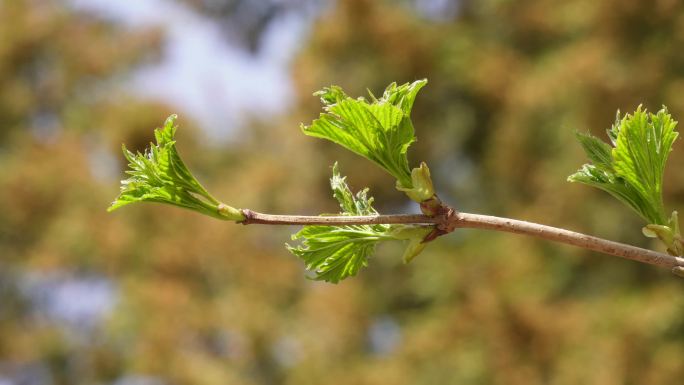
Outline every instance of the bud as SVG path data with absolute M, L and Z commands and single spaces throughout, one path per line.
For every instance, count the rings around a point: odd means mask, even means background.
M 404 263 L 410 263 L 417 255 L 421 253 L 427 244 L 423 242 L 426 236 L 431 233 L 433 229 L 432 226 L 399 225 L 394 226 L 389 235 L 398 240 L 408 240 L 409 242 L 403 255 L 403 259 Z
M 420 167 L 413 169 L 411 173 L 412 187 L 408 188 L 401 186 L 397 181 L 397 190 L 405 192 L 409 198 L 419 203 L 430 199 L 435 195 L 429 169 L 425 162 L 421 162 Z

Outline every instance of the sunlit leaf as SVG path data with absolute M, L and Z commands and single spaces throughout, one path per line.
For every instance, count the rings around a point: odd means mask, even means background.
M 380 100 L 371 95 L 371 103 L 362 98 L 355 99 L 348 97 L 338 86 L 331 86 L 315 93 L 323 102 L 325 112 L 309 126 L 302 126 L 303 132 L 307 135 L 332 141 L 374 162 L 396 178 L 399 187 L 406 189 L 413 188 L 410 169 L 407 158 L 407 150 L 415 140 L 414 129 L 410 117 L 411 110 L 417 93 L 428 81 L 420 80 L 409 84 L 398 85 L 394 83 L 387 87 Z
M 336 283 L 348 277 L 356 275 L 361 268 L 367 266 L 368 260 L 379 242 L 387 240 L 408 240 L 407 251 L 404 256 L 406 261 L 410 260 L 424 248 L 423 239 L 432 229 L 426 226 L 392 225 L 381 224 L 377 225 L 319 226 L 306 226 L 300 231 L 292 236 L 293 240 L 301 240 L 300 246 L 287 246 L 290 251 L 305 262 L 307 269 L 315 273 L 314 279 Z M 340 176 L 337 165 L 333 166 L 333 175 L 330 181 L 333 195 L 340 205 L 342 215 L 377 215 L 376 211 L 372 206 L 373 198 L 367 196 L 367 189 L 361 190 L 355 195 L 351 192 L 344 177 Z
M 288 245 L 290 251 L 305 262 L 306 268 L 315 272 L 315 279 L 336 283 L 345 278 L 356 275 L 361 268 L 367 266 L 368 258 L 374 251 L 377 244 L 382 240 L 395 239 L 388 235 L 391 225 L 354 225 L 350 226 L 306 226 L 300 231 L 292 236 L 293 240 L 302 239 L 301 245 L 295 247 Z M 354 196 L 346 183 L 345 178 L 340 176 L 336 163 L 333 169 L 333 175 L 330 181 L 333 195 L 340 205 L 342 215 L 378 215 L 372 206 L 373 198 L 367 196 L 367 189 L 360 191 Z
M 572 182 L 579 182 L 596 187 L 608 192 L 634 210 L 650 224 L 668 225 L 668 218 L 665 212 L 662 197 L 663 176 L 666 162 L 678 133 L 674 130 L 676 123 L 664 107 L 654 115 L 639 107 L 632 115 L 628 114 L 622 118 L 618 116 L 614 125 L 607 131 L 613 147 L 588 134 L 578 134 L 579 140 L 592 163 L 583 165 L 581 169 L 567 179 Z
M 123 153 L 129 163 L 127 173 L 130 177 L 122 181 L 120 194 L 107 210 L 112 211 L 129 204 L 137 202 L 154 202 L 170 204 L 199 212 L 220 219 L 240 221 L 244 219 L 242 213 L 236 209 L 221 203 L 208 193 L 204 187 L 200 184 L 188 169 L 178 154 L 175 144 L 175 133 L 177 129 L 175 123 L 176 115 L 171 115 L 165 122 L 164 126 L 155 130 L 156 144 L 151 144 L 144 154 L 132 152 L 123 147 Z

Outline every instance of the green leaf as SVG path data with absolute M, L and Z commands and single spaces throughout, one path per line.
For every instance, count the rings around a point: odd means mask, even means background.
M 293 240 L 302 239 L 301 245 L 296 247 L 287 245 L 288 250 L 304 261 L 308 270 L 313 270 L 316 275 L 313 279 L 336 283 L 348 277 L 356 275 L 361 268 L 367 266 L 368 258 L 373 252 L 377 244 L 382 240 L 395 239 L 388 235 L 391 225 L 353 225 L 351 226 L 306 226 L 300 231 L 292 236 Z M 340 176 L 336 163 L 333 167 L 333 175 L 330 182 L 334 198 L 339 202 L 342 215 L 377 215 L 376 211 L 372 206 L 373 198 L 367 196 L 367 189 L 361 190 L 354 196 L 346 183 L 345 178 Z
M 304 261 L 307 269 L 315 272 L 314 279 L 336 283 L 348 277 L 356 275 L 361 268 L 367 266 L 368 260 L 379 242 L 389 240 L 408 240 L 407 248 L 404 257 L 405 262 L 411 261 L 425 246 L 422 239 L 433 230 L 431 226 L 393 225 L 379 224 L 377 225 L 318 226 L 307 226 L 292 236 L 292 240 L 302 240 L 298 246 L 287 245 L 288 250 Z M 373 198 L 367 195 L 368 189 L 360 190 L 355 196 L 349 188 L 345 177 L 341 177 L 336 163 L 333 167 L 333 175 L 330 182 L 334 197 L 339 203 L 341 210 L 341 215 L 362 216 L 379 214 L 372 206 Z
M 631 208 L 650 224 L 667 225 L 668 219 L 665 213 L 662 197 L 663 178 L 665 165 L 674 141 L 679 134 L 674 130 L 677 123 L 672 118 L 664 107 L 654 115 L 639 107 L 632 115 L 627 114 L 621 119 L 618 112 L 615 124 L 607 131 L 613 147 L 588 134 L 578 134 L 578 139 L 593 164 L 586 164 L 567 179 L 572 182 L 579 182 L 596 187 L 608 192 Z
M 610 145 L 591 135 L 590 134 L 576 133 L 576 137 L 580 142 L 590 160 L 597 166 L 606 167 L 610 168 L 612 163 L 612 158 L 611 154 L 612 148 Z
M 414 128 L 410 118 L 411 109 L 417 93 L 428 81 L 421 80 L 399 85 L 393 83 L 387 87 L 380 99 L 376 99 L 371 93 L 371 103 L 362 98 L 352 99 L 336 86 L 331 86 L 315 93 L 321 100 L 324 105 L 324 113 L 309 126 L 302 125 L 303 132 L 307 135 L 332 141 L 376 163 L 397 179 L 398 186 L 405 189 L 413 189 L 407 154 L 409 146 L 415 141 Z
M 665 216 L 662 198 L 662 190 L 665 165 L 674 141 L 678 134 L 674 130 L 676 123 L 664 108 L 656 114 L 648 114 L 639 107 L 632 117 L 625 117 L 620 125 L 616 125 L 617 137 L 615 148 L 612 152 L 616 172 L 638 191 L 659 214 L 663 213 L 658 222 L 652 219 L 652 223 L 665 224 L 667 220 Z
M 175 122 L 177 115 L 172 115 L 167 118 L 163 127 L 155 130 L 156 145 L 152 143 L 144 154 L 139 153 L 135 154 L 123 147 L 124 156 L 129 161 L 128 179 L 122 180 L 120 194 L 107 210 L 112 211 L 129 204 L 137 202 L 154 202 L 170 204 L 199 212 L 219 219 L 240 221 L 245 219 L 239 210 L 223 204 L 210 195 L 206 190 L 196 179 L 188 169 L 178 154 L 175 144 L 175 133 L 177 129 Z
M 409 241 L 402 258 L 403 262 L 407 264 L 411 262 L 415 257 L 423 251 L 427 244 L 424 240 L 433 230 L 433 226 L 407 225 L 394 225 L 392 228 L 391 235 L 396 239 Z

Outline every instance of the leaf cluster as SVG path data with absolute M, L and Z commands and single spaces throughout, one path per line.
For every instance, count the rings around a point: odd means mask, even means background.
M 417 247 L 430 229 L 422 226 L 404 226 L 396 225 L 376 224 L 372 225 L 323 226 L 306 226 L 292 236 L 292 240 L 302 240 L 298 246 L 287 245 L 288 250 L 304 261 L 307 269 L 315 273 L 314 279 L 336 283 L 351 276 L 355 276 L 361 268 L 366 267 L 369 259 L 380 241 L 403 239 L 413 239 L 406 250 L 411 254 L 409 259 L 421 251 L 423 247 Z M 346 183 L 346 177 L 341 176 L 336 162 L 333 168 L 333 174 L 330 180 L 330 184 L 334 198 L 338 201 L 341 210 L 340 215 L 356 216 L 377 215 L 377 211 L 372 206 L 373 198 L 368 196 L 368 188 L 361 190 L 354 195 Z
M 678 133 L 674 130 L 676 123 L 664 107 L 654 115 L 639 107 L 632 115 L 628 114 L 621 118 L 618 112 L 615 122 L 607 132 L 612 146 L 589 134 L 578 133 L 577 136 L 592 164 L 584 164 L 577 172 L 569 177 L 569 181 L 582 183 L 599 188 L 611 194 L 636 212 L 650 224 L 667 225 L 668 217 L 665 213 L 662 197 L 663 176 L 666 162 Z
M 664 107 L 656 113 L 650 113 L 639 106 L 635 112 L 621 117 L 618 111 L 615 122 L 607 132 L 611 145 L 589 134 L 578 133 L 577 137 L 592 163 L 583 165 L 577 172 L 567 178 L 571 182 L 580 182 L 606 191 L 640 215 L 649 224 L 643 231 L 648 236 L 660 238 L 670 248 L 680 248 L 672 242 L 679 237 L 676 211 L 669 216 L 665 212 L 662 195 L 665 165 L 678 134 L 675 130 L 676 123 Z
M 319 96 L 324 106 L 324 112 L 308 126 L 302 125 L 302 131 L 307 135 L 329 140 L 375 163 L 397 179 L 397 189 L 405 191 L 411 198 L 420 202 L 431 198 L 434 193 L 431 182 L 415 178 L 420 176 L 424 178 L 425 172 L 413 176 L 407 158 L 408 147 L 416 140 L 413 126 L 410 115 L 418 91 L 427 84 L 427 80 L 420 80 L 402 85 L 390 84 L 379 99 L 370 93 L 370 102 L 361 97 L 355 99 L 346 95 L 339 86 L 331 86 L 313 94 Z
M 171 115 L 166 120 L 162 128 L 156 128 L 155 133 L 156 144 L 152 144 L 145 150 L 144 154 L 131 152 L 124 145 L 122 149 L 129 168 L 126 172 L 130 177 L 122 181 L 120 194 L 107 210 L 112 211 L 129 204 L 137 202 L 153 202 L 164 203 L 196 211 L 216 218 L 228 220 L 240 220 L 245 219 L 240 211 L 221 203 L 210 194 L 196 179 L 188 169 L 177 152 L 175 138 L 177 127 L 175 123 L 177 115 Z

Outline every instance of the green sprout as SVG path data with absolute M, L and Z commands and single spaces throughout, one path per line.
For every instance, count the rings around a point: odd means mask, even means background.
M 388 86 L 379 100 L 370 93 L 371 103 L 362 97 L 354 99 L 346 95 L 340 87 L 331 86 L 313 94 L 319 96 L 324 106 L 324 112 L 308 126 L 302 125 L 302 131 L 307 135 L 329 140 L 377 164 L 397 180 L 396 187 L 407 194 L 411 199 L 420 203 L 434 197 L 434 192 L 427 165 L 423 163 L 420 168 L 411 171 L 407 157 L 408 148 L 416 139 L 410 115 L 417 93 L 427 84 L 427 80 L 420 80 L 400 85 L 393 83 Z
M 327 226 L 307 226 L 292 236 L 293 240 L 302 240 L 300 245 L 295 247 L 287 245 L 288 250 L 305 262 L 307 269 L 315 272 L 315 279 L 336 283 L 345 278 L 356 275 L 361 268 L 367 266 L 369 256 L 374 252 L 376 245 L 382 241 L 391 240 L 410 240 L 404 256 L 406 264 L 417 255 L 424 247 L 423 239 L 433 230 L 429 227 L 422 226 L 377 224 L 373 225 Z M 355 196 L 351 191 L 346 182 L 346 177 L 340 176 L 337 163 L 333 167 L 333 173 L 330 183 L 334 198 L 338 201 L 341 209 L 341 215 L 361 216 L 366 215 L 378 215 L 377 211 L 372 206 L 373 198 L 368 196 L 368 188 L 361 190 Z
M 577 137 L 592 163 L 583 165 L 576 173 L 568 177 L 568 181 L 582 183 L 604 190 L 632 209 L 648 223 L 643 231 L 646 236 L 659 238 L 667 247 L 670 254 L 682 255 L 682 244 L 676 211 L 667 216 L 664 206 L 662 196 L 665 165 L 674 142 L 678 135 L 675 129 L 677 122 L 673 120 L 665 107 L 656 113 L 649 113 L 639 106 L 635 112 L 621 117 L 618 111 L 615 122 L 607 132 L 612 146 L 591 135 L 578 133 Z
M 155 130 L 156 145 L 152 143 L 144 154 L 131 152 L 123 145 L 123 153 L 128 162 L 128 172 L 129 178 L 122 181 L 120 194 L 107 210 L 112 211 L 129 204 L 137 202 L 153 202 L 164 203 L 192 210 L 220 219 L 238 221 L 243 220 L 244 216 L 239 210 L 221 203 L 210 194 L 197 180 L 188 169 L 180 157 L 176 149 L 175 135 L 177 128 L 175 124 L 176 115 L 171 115 L 166 120 L 163 127 Z

